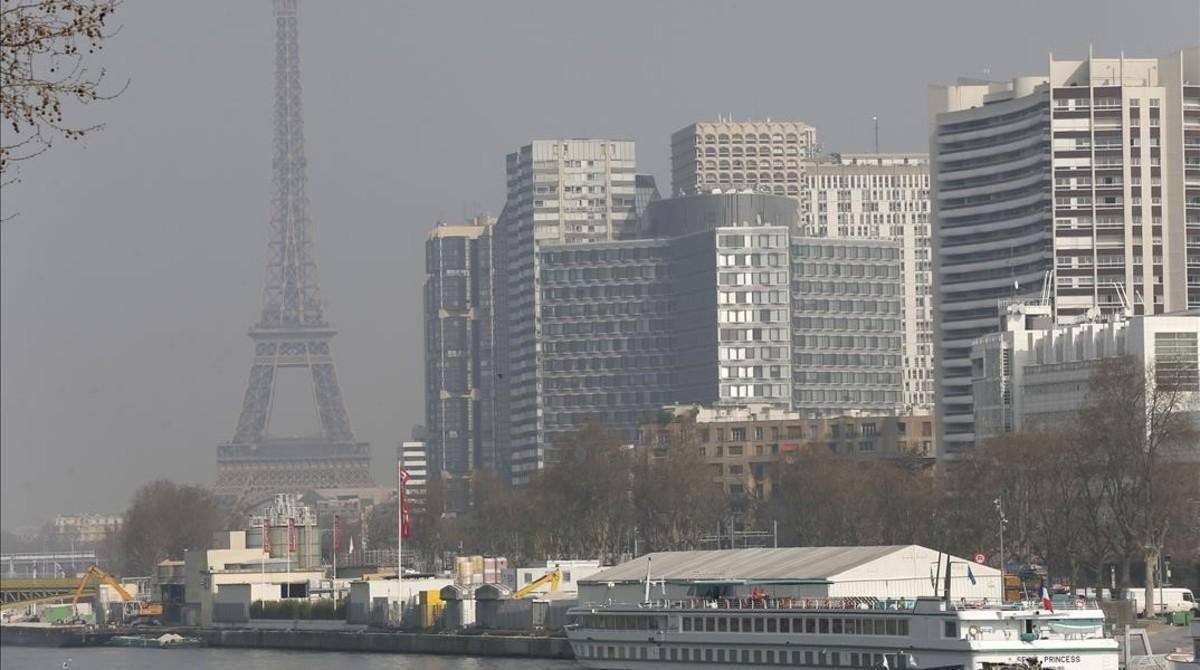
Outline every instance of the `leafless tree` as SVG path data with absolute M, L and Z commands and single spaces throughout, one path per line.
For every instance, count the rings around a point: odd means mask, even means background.
M 92 65 L 92 56 L 112 34 L 108 23 L 121 0 L 3 0 L 0 9 L 0 116 L 8 132 L 0 143 L 0 187 L 15 182 L 15 164 L 42 154 L 50 148 L 56 138 L 77 139 L 101 128 L 102 124 L 80 124 L 69 120 L 65 108 L 71 104 L 83 104 L 112 99 L 123 91 L 124 87 L 105 92 L 105 70 Z
M 135 493 L 131 506 L 125 513 L 119 541 L 123 570 L 125 575 L 151 575 L 158 562 L 167 559 L 182 559 L 185 550 L 201 550 L 210 547 L 214 534 L 226 526 L 226 512 L 209 492 L 201 487 L 177 485 L 167 480 L 158 480 L 144 486 Z
M 1169 531 L 1172 507 L 1183 503 L 1184 492 L 1196 489 L 1196 481 L 1188 476 L 1189 469 L 1179 467 L 1174 457 L 1200 442 L 1200 434 L 1187 406 L 1190 390 L 1168 367 L 1144 369 L 1139 361 L 1128 357 L 1100 362 L 1091 380 L 1088 403 L 1079 414 L 1078 433 L 1086 449 L 1084 457 L 1096 463 L 1100 487 L 1105 493 L 1115 535 L 1114 542 L 1122 545 L 1126 559 L 1138 556 L 1144 562 L 1146 612 L 1154 611 L 1155 568 Z
M 653 443 L 644 445 L 637 461 L 634 476 L 634 502 L 637 531 L 646 551 L 671 551 L 697 548 L 700 538 L 723 519 L 727 505 L 721 486 L 713 480 L 709 469 L 700 454 L 694 419 L 690 417 L 678 417 L 655 433 Z

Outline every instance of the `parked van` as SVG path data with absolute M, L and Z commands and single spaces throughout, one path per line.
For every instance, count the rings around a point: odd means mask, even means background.
M 1193 610 L 1197 605 L 1195 597 L 1191 590 L 1186 588 L 1164 587 L 1162 589 L 1154 588 L 1154 614 L 1160 614 Z M 1146 617 L 1145 588 L 1125 589 L 1125 598 L 1134 600 L 1134 607 L 1139 616 Z

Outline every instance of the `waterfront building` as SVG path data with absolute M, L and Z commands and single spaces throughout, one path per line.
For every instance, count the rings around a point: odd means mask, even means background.
M 72 542 L 79 545 L 99 544 L 113 537 L 121 528 L 124 520 L 121 515 L 88 513 L 70 515 L 57 515 L 53 522 L 54 535 L 63 543 Z
M 794 547 L 657 552 L 649 554 L 653 578 L 664 580 L 662 599 L 670 601 L 704 598 L 700 590 L 707 586 L 730 586 L 735 590 L 729 594 L 735 608 L 741 599 L 749 599 L 753 590 L 769 589 L 771 598 L 810 598 L 818 601 L 833 598 L 890 599 L 937 595 L 944 582 L 930 580 L 930 567 L 950 561 L 958 567 L 951 572 L 951 591 L 955 600 L 986 598 L 998 603 L 1003 599 L 1000 570 L 918 545 L 882 546 Z M 579 602 L 642 603 L 647 561 L 645 555 L 590 575 L 579 582 Z M 715 608 L 709 611 L 720 615 L 723 610 Z M 971 575 L 963 566 L 970 564 Z
M 425 413 L 429 467 L 444 483 L 446 512 L 465 512 L 470 507 L 472 475 L 477 469 L 494 470 L 498 467 L 495 432 L 495 338 L 494 297 L 496 282 L 493 247 L 495 219 L 480 215 L 462 225 L 439 224 L 429 234 L 426 244 L 426 261 L 424 291 L 425 336 Z
M 1120 357 L 1132 357 L 1143 371 L 1154 372 L 1146 380 L 1148 397 L 1153 384 L 1182 391 L 1181 408 L 1200 429 L 1200 309 L 1153 315 L 1120 316 L 1065 325 L 1053 325 L 1048 305 L 1007 305 L 1001 331 L 976 339 L 971 347 L 975 424 L 980 442 L 1010 432 L 1069 426 L 1088 402 L 1091 380 L 1099 365 Z M 1187 445 L 1176 457 L 1200 462 L 1200 446 Z
M 696 404 L 665 405 L 655 421 L 643 423 L 638 444 L 653 456 L 662 456 L 674 444 L 694 445 L 710 468 L 714 481 L 735 500 L 746 498 L 765 500 L 771 496 L 776 482 L 778 465 L 812 448 L 861 460 L 909 459 L 927 468 L 932 467 L 936 452 L 933 418 L 929 413 L 892 415 L 852 414 L 808 419 L 795 411 L 764 404 L 723 404 L 708 406 Z
M 498 454 L 504 461 L 513 484 L 524 484 L 547 463 L 543 396 L 541 389 L 543 370 L 540 274 L 539 248 L 550 245 L 585 244 L 636 238 L 638 190 L 635 175 L 634 142 L 599 139 L 538 140 L 507 156 L 507 201 L 496 225 L 497 276 L 503 278 L 496 288 L 497 337 L 495 350 L 502 353 L 495 370 L 500 387 L 495 416 L 510 418 L 497 422 Z M 643 184 L 643 198 L 650 198 Z
M 820 157 L 806 163 L 801 192 L 801 231 L 804 236 L 840 239 L 883 239 L 901 242 L 903 292 L 903 403 L 907 411 L 931 411 L 933 404 L 933 372 L 930 238 L 929 215 L 929 174 L 927 154 L 847 154 Z
M 717 190 L 742 190 L 798 197 L 802 187 L 803 161 L 812 155 L 816 142 L 816 129 L 802 121 L 773 121 L 769 119 L 741 121 L 724 120 L 694 122 L 671 135 L 672 196 L 689 195 Z
M 1200 48 L 1193 47 L 1162 58 L 1091 58 L 1084 60 L 1049 60 L 1049 73 L 1005 82 L 964 82 L 930 89 L 934 285 L 936 388 L 941 447 L 951 459 L 976 444 L 970 350 L 972 340 L 994 332 L 1007 302 L 1038 301 L 1044 292 L 1054 320 L 1062 324 L 1095 312 L 1111 314 L 1130 308 L 1135 315 L 1176 311 L 1200 304 L 1200 84 Z

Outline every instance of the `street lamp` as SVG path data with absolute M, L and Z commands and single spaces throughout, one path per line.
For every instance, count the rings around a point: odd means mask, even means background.
M 1003 510 L 1002 497 L 998 497 L 993 500 L 999 518 L 1000 562 L 1001 580 L 1002 594 L 1005 588 L 1004 579 L 1005 571 L 1006 555 L 1004 549 L 1004 528 L 1007 521 Z

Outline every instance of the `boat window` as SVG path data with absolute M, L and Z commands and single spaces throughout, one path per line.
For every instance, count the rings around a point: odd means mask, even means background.
M 790 633 L 790 619 L 786 618 L 780 618 L 779 623 L 779 632 L 784 633 Z
M 646 660 L 648 656 L 648 649 L 644 646 L 640 646 L 638 649 L 638 655 L 640 660 Z
M 762 650 L 757 649 L 753 651 L 753 663 L 762 663 Z
M 681 650 L 682 660 L 685 661 L 691 661 L 691 648 L 684 648 Z
M 840 652 L 832 652 L 830 655 L 830 664 L 833 666 L 840 666 Z
M 860 657 L 858 653 L 852 652 L 850 654 L 850 665 L 856 667 L 860 666 Z
M 821 634 L 829 634 L 829 619 L 825 618 L 820 618 L 818 627 Z
M 957 639 L 958 637 L 958 624 L 957 620 L 944 620 L 944 637 L 948 638 Z
M 903 636 L 909 636 L 909 619 L 900 619 L 898 622 L 898 629 L 897 634 Z
M 767 628 L 766 632 L 771 633 L 777 632 L 777 621 L 774 617 L 766 619 L 766 624 Z
M 717 659 L 716 657 L 717 662 L 724 663 L 726 660 L 726 649 L 719 649 L 716 651 Z
M 746 649 L 742 649 L 740 653 L 740 659 L 742 663 L 750 663 L 750 651 Z
M 711 617 L 707 617 L 705 620 L 705 628 L 707 632 L 715 632 L 715 618 Z
M 714 660 L 713 655 L 713 649 L 709 648 L 704 650 L 704 660 L 708 662 L 712 662 Z
M 898 634 L 897 631 L 898 631 L 897 622 L 895 619 L 888 619 L 886 622 L 886 634 L 889 635 L 894 636 Z
M 673 647 L 669 649 L 668 654 L 669 660 L 673 661 L 677 660 L 677 654 L 678 650 Z
M 688 632 L 692 630 L 692 619 L 689 617 L 682 617 L 682 631 Z
M 862 634 L 869 635 L 875 635 L 875 619 L 864 619 L 862 622 Z
M 752 632 L 752 623 L 751 619 L 747 618 L 743 618 L 741 622 L 741 632 Z
M 727 632 L 728 628 L 728 621 L 726 617 L 721 617 L 717 619 L 717 628 L 718 632 Z
M 775 662 L 775 650 L 766 650 L 766 663 L 771 664 Z
M 831 620 L 831 630 L 832 634 L 843 634 L 843 620 L 839 618 L 835 618 Z
M 805 620 L 805 632 L 811 634 L 816 632 L 816 622 L 814 618 L 808 617 Z

